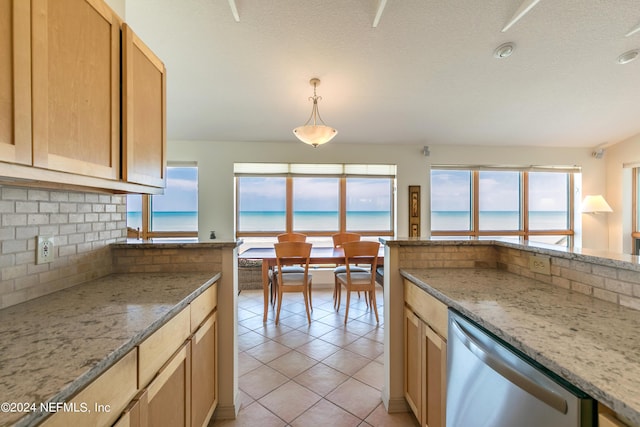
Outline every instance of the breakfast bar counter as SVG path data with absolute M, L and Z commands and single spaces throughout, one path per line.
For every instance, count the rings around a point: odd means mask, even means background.
M 403 277 L 480 325 L 562 378 L 573 384 L 615 411 L 633 426 L 640 426 L 640 311 L 632 309 L 501 270 L 485 268 L 435 268 L 431 269 L 402 269 L 400 273 Z
M 141 273 L 113 274 L 11 307 L 0 310 L 0 395 L 3 406 L 0 412 L 0 426 L 13 425 L 24 426 L 36 424 L 48 414 L 40 410 L 40 404 L 65 402 L 78 391 L 83 388 L 189 304 L 220 278 L 220 273 Z

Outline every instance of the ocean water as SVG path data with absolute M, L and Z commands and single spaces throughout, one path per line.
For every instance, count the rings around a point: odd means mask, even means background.
M 286 222 L 285 212 L 269 212 L 241 211 L 238 218 L 239 230 L 244 231 L 279 231 L 285 229 Z M 321 212 L 298 211 L 294 213 L 294 230 L 302 230 L 333 231 L 339 229 L 339 215 L 337 211 Z M 349 211 L 347 214 L 347 229 L 355 231 L 362 230 L 373 230 L 386 231 L 392 229 L 390 212 L 386 211 Z
M 191 211 L 178 211 L 176 212 L 155 212 L 152 216 L 152 231 L 198 231 L 198 213 Z M 133 212 L 127 212 L 127 226 L 135 228 L 141 228 L 141 212 L 131 211 Z
M 241 211 L 239 217 L 239 229 L 243 231 L 280 231 L 285 229 L 285 212 L 269 212 Z M 198 212 L 179 212 L 157 212 L 153 214 L 152 227 L 153 231 L 198 231 Z M 339 229 L 339 219 L 338 212 L 295 212 L 294 217 L 294 230 L 305 230 L 331 231 Z M 347 229 L 352 231 L 365 230 L 376 230 L 385 231 L 391 229 L 390 219 L 390 212 L 368 211 L 347 212 Z M 519 226 L 519 213 L 514 211 L 481 211 L 480 216 L 480 229 L 485 230 L 517 230 Z M 432 230 L 468 230 L 470 226 L 470 212 L 448 211 L 433 211 L 431 215 Z M 567 217 L 566 212 L 547 211 L 534 211 L 529 213 L 530 230 L 560 230 L 567 229 Z M 141 212 L 127 212 L 127 225 L 134 228 L 141 227 Z
M 481 230 L 519 230 L 519 213 L 516 211 L 481 211 L 479 215 L 480 227 Z M 451 231 L 470 230 L 470 212 L 450 211 L 433 211 L 431 214 L 431 224 L 432 230 L 442 230 Z M 567 213 L 560 211 L 531 211 L 529 214 L 529 230 L 563 230 L 568 228 Z

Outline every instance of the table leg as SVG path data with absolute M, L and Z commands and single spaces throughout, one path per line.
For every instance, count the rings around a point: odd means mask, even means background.
M 263 286 L 264 306 L 263 323 L 267 322 L 268 307 L 269 301 L 269 281 L 268 277 L 269 265 L 264 259 L 262 265 L 262 282 Z

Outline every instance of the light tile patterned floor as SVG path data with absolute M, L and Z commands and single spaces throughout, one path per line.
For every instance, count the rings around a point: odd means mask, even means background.
M 215 427 L 248 426 L 340 427 L 357 426 L 374 426 L 415 427 L 419 424 L 410 413 L 387 414 L 380 397 L 383 380 L 383 319 L 382 290 L 377 294 L 380 325 L 376 324 L 374 313 L 367 308 L 363 298 L 352 297 L 348 323 L 344 326 L 345 294 L 339 311 L 333 310 L 332 289 L 313 289 L 312 323 L 308 325 L 301 293 L 285 294 L 278 327 L 274 324 L 275 310 L 271 305 L 267 323 L 262 323 L 262 291 L 241 291 L 238 302 L 239 389 L 241 408 L 236 420 L 216 420 L 211 425 Z

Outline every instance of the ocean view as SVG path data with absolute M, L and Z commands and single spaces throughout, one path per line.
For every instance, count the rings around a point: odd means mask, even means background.
M 239 217 L 239 229 L 245 231 L 279 231 L 285 229 L 285 213 L 278 211 L 266 212 L 242 211 Z M 152 219 L 152 228 L 156 231 L 169 231 L 173 230 L 190 231 L 198 231 L 197 212 L 180 212 L 154 212 Z M 353 211 L 347 213 L 347 229 L 355 231 L 360 230 L 387 230 L 391 228 L 389 212 L 371 211 Z M 329 231 L 338 229 L 338 212 L 306 212 L 294 213 L 294 230 L 308 230 Z M 480 227 L 484 230 L 514 230 L 519 228 L 519 215 L 517 211 L 480 211 Z M 463 211 L 434 211 L 431 216 L 432 230 L 468 230 L 470 225 L 470 213 Z M 566 212 L 550 211 L 533 211 L 529 213 L 530 229 L 537 230 L 547 229 L 552 230 L 567 229 L 567 223 Z M 141 227 L 141 212 L 127 212 L 127 225 L 134 228 Z
M 198 231 L 198 219 L 197 212 L 189 211 L 178 211 L 176 212 L 154 212 L 152 216 L 152 229 L 155 231 L 173 231 L 177 230 L 182 231 Z M 141 228 L 141 212 L 137 211 L 127 212 L 127 226 L 135 228 Z
M 517 230 L 519 227 L 519 212 L 515 211 L 480 211 L 479 221 L 481 230 Z M 470 226 L 470 213 L 467 211 L 433 211 L 431 218 L 431 226 L 432 230 L 469 230 Z M 534 230 L 558 230 L 567 228 L 567 213 L 562 211 L 531 211 L 529 214 L 529 229 Z
M 285 229 L 285 212 L 281 211 L 262 212 L 254 211 L 241 211 L 239 217 L 239 229 L 245 231 L 277 231 Z M 320 212 L 306 211 L 299 212 L 294 212 L 294 230 L 306 230 L 329 231 L 338 230 L 339 226 L 339 217 L 337 211 Z M 351 211 L 347 213 L 347 229 L 352 230 L 387 230 L 391 229 L 390 218 L 390 213 L 387 211 Z

